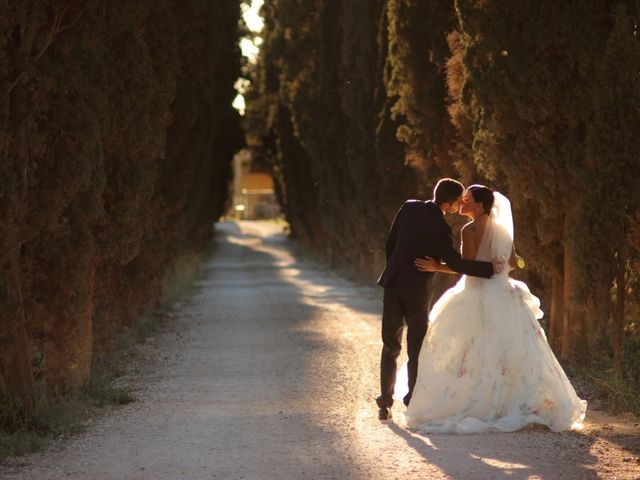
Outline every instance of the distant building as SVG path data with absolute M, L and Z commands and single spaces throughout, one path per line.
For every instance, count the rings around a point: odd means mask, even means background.
M 252 167 L 251 155 L 249 151 L 245 149 L 237 153 L 234 158 L 233 204 L 229 215 L 237 219 L 260 219 L 275 218 L 279 216 L 281 212 L 274 191 L 274 184 L 272 176 L 264 171 L 259 171 Z

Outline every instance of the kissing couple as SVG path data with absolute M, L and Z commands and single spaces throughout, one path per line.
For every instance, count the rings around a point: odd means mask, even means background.
M 384 288 L 382 323 L 382 349 L 380 371 L 381 395 L 376 399 L 380 420 L 390 420 L 396 388 L 397 364 L 405 323 L 407 327 L 407 364 L 408 392 L 403 398 L 408 426 L 423 433 L 459 433 L 512 432 L 531 424 L 543 425 L 554 431 L 582 428 L 587 402 L 579 398 L 548 344 L 545 334 L 538 321 L 543 315 L 539 299 L 532 294 L 525 283 L 510 278 L 509 272 L 517 266 L 510 201 L 505 196 L 482 185 L 464 186 L 455 179 L 439 179 L 430 201 L 407 200 L 395 215 L 386 242 L 386 266 L 377 283 Z M 434 272 L 465 274 L 431 308 L 429 301 Z M 456 212 L 471 219 L 461 231 L 462 240 L 461 253 L 453 247 L 452 232 L 444 216 Z

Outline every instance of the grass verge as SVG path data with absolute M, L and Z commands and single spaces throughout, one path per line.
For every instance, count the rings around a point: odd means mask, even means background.
M 589 400 L 615 413 L 631 412 L 636 415 L 640 415 L 640 334 L 629 335 L 625 340 L 625 350 L 623 366 L 620 373 L 616 374 L 613 367 L 613 360 L 610 353 L 604 353 L 598 360 L 586 365 L 572 365 L 567 368 L 567 373 L 573 380 L 580 395 L 584 395 Z
M 50 398 L 45 397 L 41 384 L 36 389 L 34 410 L 31 415 L 27 414 L 20 401 L 14 397 L 0 397 L 0 461 L 10 457 L 18 456 L 38 450 L 54 438 L 80 431 L 86 421 L 101 408 L 111 405 L 122 405 L 135 401 L 135 394 L 130 387 L 117 386 L 114 382 L 123 373 L 122 364 L 123 359 L 131 359 L 133 355 L 133 348 L 140 339 L 146 337 L 143 329 L 148 328 L 141 323 L 120 333 L 104 352 L 97 353 L 88 384 L 72 394 L 61 395 Z
M 103 407 L 129 404 L 135 400 L 135 393 L 131 388 L 118 385 L 116 380 L 128 371 L 128 367 L 136 361 L 137 351 L 135 347 L 161 330 L 171 317 L 170 313 L 176 301 L 185 295 L 193 285 L 204 257 L 198 253 L 186 253 L 178 258 L 174 266 L 166 273 L 163 281 L 162 296 L 157 310 L 140 318 L 130 326 L 124 327 L 104 346 L 97 347 L 93 354 L 92 368 L 89 380 L 85 386 L 71 395 L 46 398 L 42 384 L 36 387 L 34 412 L 29 416 L 16 398 L 0 396 L 0 462 L 8 458 L 22 455 L 38 450 L 54 438 L 80 431 L 85 423 Z M 35 358 L 34 362 L 37 366 L 43 359 Z

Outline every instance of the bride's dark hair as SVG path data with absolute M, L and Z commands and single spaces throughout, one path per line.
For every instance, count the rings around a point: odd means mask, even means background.
M 467 190 L 470 191 L 474 201 L 483 205 L 483 209 L 486 214 L 490 214 L 492 208 L 494 203 L 494 192 L 489 188 L 485 186 L 477 184 L 469 186 Z

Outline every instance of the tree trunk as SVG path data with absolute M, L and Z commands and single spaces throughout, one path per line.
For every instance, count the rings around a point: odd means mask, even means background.
M 3 268 L 5 275 L 2 282 L 0 295 L 1 299 L 2 327 L 0 331 L 0 393 L 18 396 L 27 412 L 31 413 L 34 407 L 33 392 L 33 377 L 31 363 L 31 358 L 25 322 L 26 322 L 19 274 L 19 251 L 15 251 L 9 257 L 8 265 Z M 13 250 L 19 250 L 15 246 Z
M 586 331 L 581 336 L 582 342 L 586 344 L 588 354 L 604 351 L 607 347 L 607 334 L 609 318 L 612 312 L 611 289 L 611 284 L 604 284 L 594 288 L 588 295 L 586 305 L 583 324 Z
M 60 395 L 73 395 L 89 378 L 93 348 L 93 307 L 95 272 L 95 265 L 88 264 L 78 259 L 77 266 L 78 274 L 75 278 L 69 277 L 75 287 L 71 291 L 59 289 L 51 300 L 54 307 L 51 311 L 54 315 L 49 317 L 44 320 L 45 339 L 43 351 L 45 380 L 48 396 L 53 397 Z
M 586 356 L 586 343 L 584 333 L 585 308 L 584 299 L 577 294 L 575 286 L 576 270 L 574 265 L 573 246 L 574 241 L 572 232 L 577 220 L 576 207 L 575 203 L 570 203 L 566 211 L 564 223 L 564 265 L 562 337 L 561 360 L 572 362 Z
M 616 300 L 615 309 L 613 313 L 612 332 L 611 339 L 612 337 L 614 360 L 614 370 L 616 377 L 619 377 L 622 371 L 622 367 L 624 355 L 624 336 L 625 314 L 626 264 L 626 258 L 619 254 L 618 259 L 616 282 Z
M 564 279 L 562 273 L 554 269 L 552 273 L 552 282 L 551 303 L 549 319 L 549 342 L 551 347 L 556 355 L 560 354 L 562 350 L 563 317 L 564 301 Z

